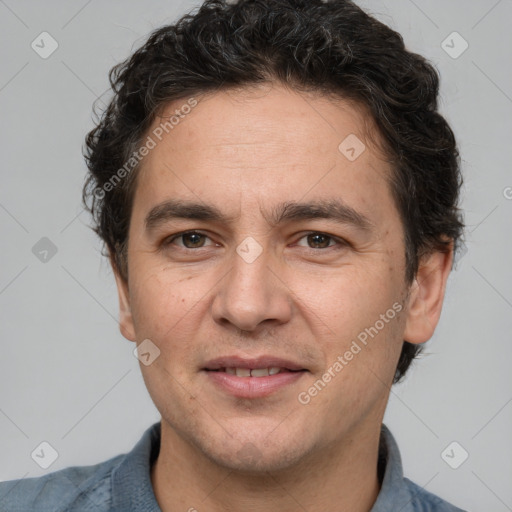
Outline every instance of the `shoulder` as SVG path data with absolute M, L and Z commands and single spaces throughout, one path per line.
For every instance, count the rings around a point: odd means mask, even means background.
M 110 510 L 111 494 L 111 475 L 115 468 L 121 463 L 125 456 L 119 455 L 111 459 L 95 465 L 70 467 L 41 477 L 0 482 L 0 511 L 5 512 L 36 512 L 91 511 L 98 512 Z
M 411 510 L 418 512 L 466 512 L 461 509 L 454 506 L 437 496 L 427 491 L 408 479 L 404 477 L 404 483 L 407 487 L 411 497 Z
M 382 512 L 390 510 L 402 510 L 402 512 L 464 512 L 463 510 L 454 506 L 419 486 L 404 476 L 399 448 L 392 434 L 386 426 L 382 424 L 379 448 L 379 470 L 382 477 L 381 491 L 371 512 Z

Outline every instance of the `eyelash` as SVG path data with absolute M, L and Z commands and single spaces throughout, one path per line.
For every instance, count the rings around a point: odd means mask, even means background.
M 326 237 L 331 241 L 335 242 L 337 245 L 330 245 L 324 248 L 318 248 L 306 247 L 310 250 L 315 252 L 329 249 L 345 247 L 349 245 L 347 241 L 324 232 L 316 231 L 310 231 L 303 235 L 299 240 L 301 240 L 312 235 L 320 235 Z M 164 247 L 165 246 L 171 245 L 174 241 L 187 235 L 191 235 L 195 234 L 203 237 L 210 238 L 205 234 L 194 230 L 181 232 L 166 238 L 163 243 Z M 190 248 L 178 246 L 181 250 L 188 251 L 194 251 L 205 248 L 205 247 Z

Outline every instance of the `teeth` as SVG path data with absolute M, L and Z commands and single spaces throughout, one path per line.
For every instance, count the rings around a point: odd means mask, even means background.
M 252 377 L 260 377 L 267 376 L 269 375 L 269 371 L 268 368 L 264 368 L 260 369 L 252 369 L 250 372 L 250 373 Z
M 278 374 L 279 373 L 286 370 L 281 369 L 280 367 L 260 368 L 256 369 L 240 368 L 228 368 L 220 369 L 226 372 L 225 373 L 239 377 L 261 377 Z

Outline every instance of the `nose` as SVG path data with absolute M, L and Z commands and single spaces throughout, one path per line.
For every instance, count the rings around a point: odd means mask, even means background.
M 292 312 L 291 298 L 290 291 L 278 270 L 279 266 L 273 260 L 265 249 L 256 260 L 251 262 L 247 261 L 234 251 L 230 263 L 231 269 L 220 282 L 212 304 L 212 312 L 214 320 L 225 327 L 230 325 L 247 332 L 252 332 L 286 323 L 290 320 Z

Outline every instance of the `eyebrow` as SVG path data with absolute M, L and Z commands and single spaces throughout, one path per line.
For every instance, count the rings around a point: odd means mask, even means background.
M 320 218 L 329 220 L 331 219 L 343 224 L 351 225 L 363 231 L 371 231 L 375 226 L 373 222 L 366 216 L 345 203 L 339 199 L 332 199 L 305 203 L 289 202 L 283 203 L 274 208 L 270 216 L 263 215 L 271 225 L 279 224 L 285 221 L 289 221 L 308 220 Z
M 331 219 L 343 224 L 351 225 L 362 231 L 370 231 L 375 228 L 375 224 L 367 217 L 339 199 L 306 202 L 285 202 L 276 206 L 268 213 L 262 212 L 263 216 L 270 225 L 274 226 L 287 222 L 316 219 Z M 235 217 L 225 215 L 216 206 L 207 204 L 181 200 L 171 199 L 159 204 L 151 209 L 145 219 L 146 230 L 151 231 L 171 220 L 178 219 L 184 219 L 217 222 L 228 224 L 232 223 Z

